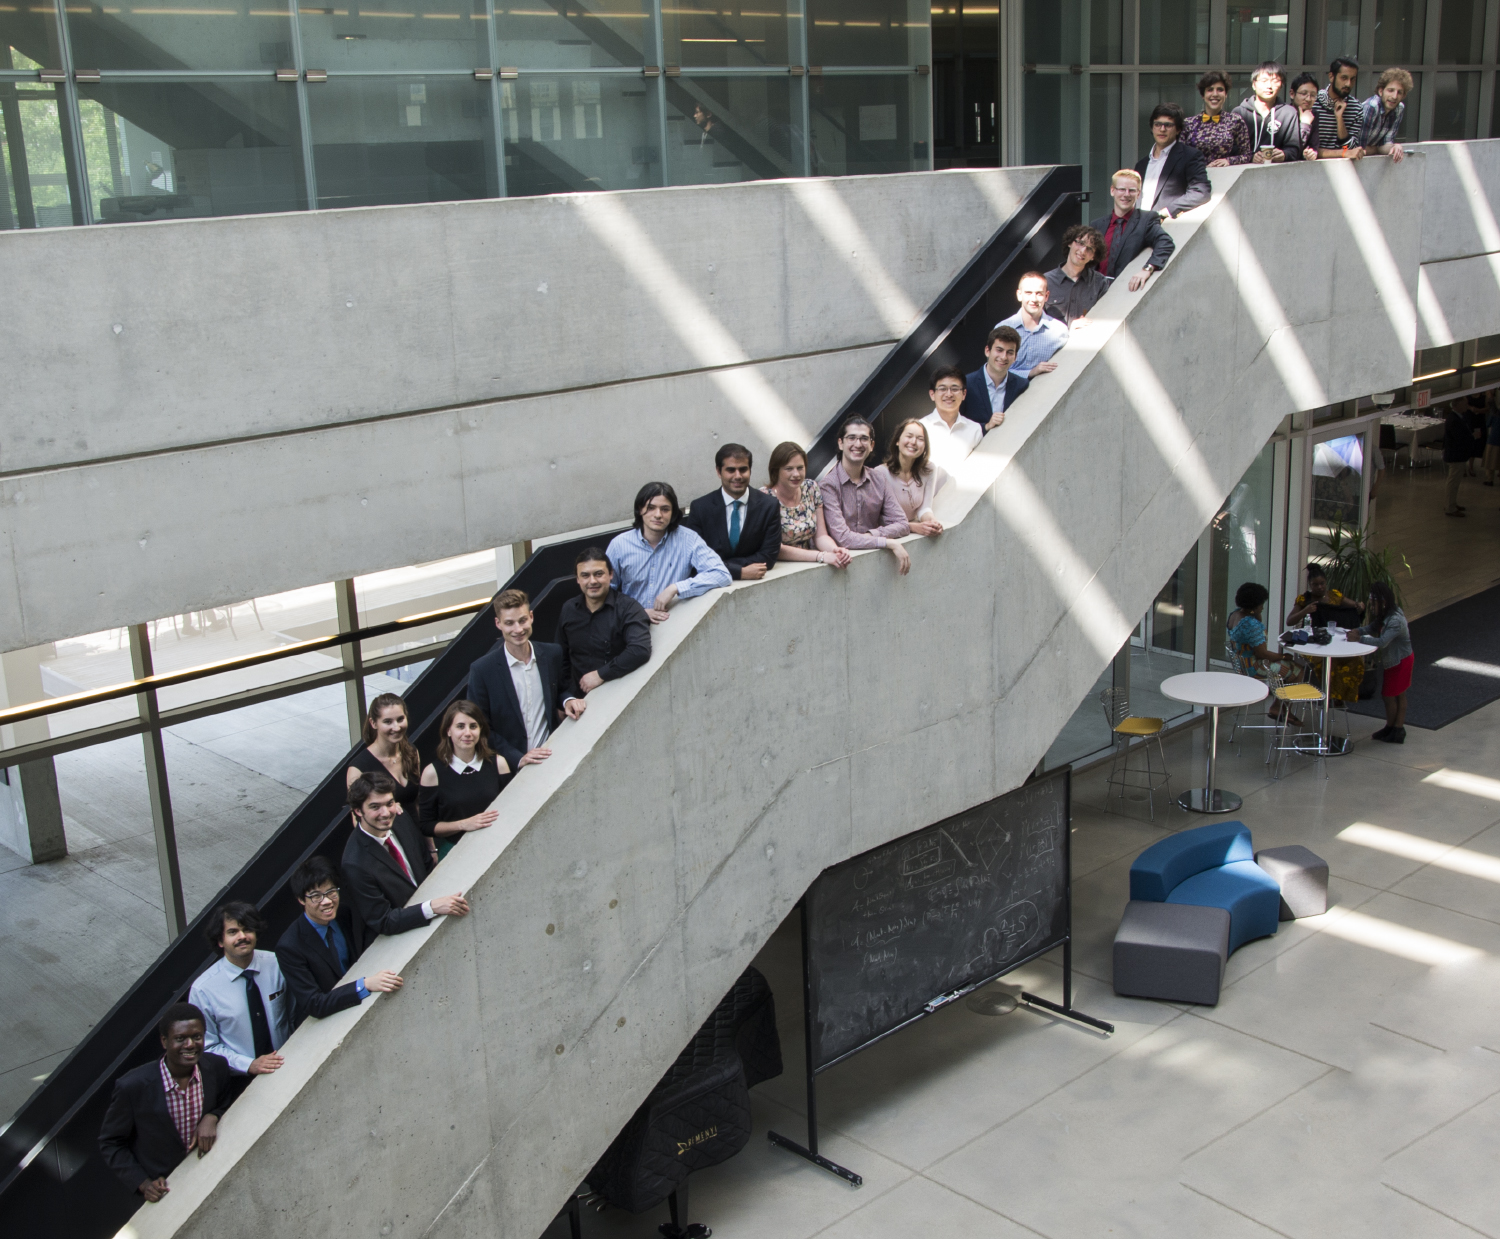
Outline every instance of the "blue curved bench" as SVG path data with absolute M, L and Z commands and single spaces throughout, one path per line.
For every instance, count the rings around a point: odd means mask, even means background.
M 1214 823 L 1173 835 L 1152 845 L 1135 860 L 1130 871 L 1130 899 L 1223 908 L 1231 917 L 1228 949 L 1231 953 L 1246 942 L 1278 932 L 1281 893 L 1278 883 L 1255 862 L 1250 832 L 1240 821 Z

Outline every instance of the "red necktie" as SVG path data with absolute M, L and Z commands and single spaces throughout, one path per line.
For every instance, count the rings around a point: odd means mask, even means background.
M 1104 253 L 1099 264 L 1100 275 L 1109 275 L 1110 255 L 1110 249 L 1113 235 L 1117 226 L 1122 224 L 1129 216 L 1122 217 L 1117 214 L 1112 213 L 1104 235 Z
M 415 881 L 408 865 L 400 850 L 396 846 L 391 838 L 387 837 L 384 841 L 384 845 L 408 879 L 415 885 Z

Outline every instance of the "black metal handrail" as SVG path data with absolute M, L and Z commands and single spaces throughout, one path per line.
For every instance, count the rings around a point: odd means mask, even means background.
M 72 1239 L 106 1239 L 120 1229 L 140 1204 L 103 1165 L 95 1139 L 118 1074 L 159 1054 L 154 1028 L 167 1007 L 184 996 L 193 979 L 213 958 L 201 932 L 211 908 L 232 899 L 256 903 L 271 928 L 266 937 L 272 943 L 298 912 L 286 885 L 294 869 L 315 853 L 339 860 L 350 825 L 345 799 L 345 758 L 80 1042 L 0 1131 L 0 1214 L 14 1239 L 42 1239 L 65 1233 Z M 1045 264 L 1060 251 L 1060 232 L 1075 219 L 1082 178 L 1076 165 L 1051 169 L 828 424 L 808 451 L 814 470 L 832 458 L 838 423 L 855 411 L 876 423 L 926 365 L 951 358 L 978 362 L 979 348 L 1009 279 Z M 470 621 L 405 694 L 413 739 L 424 761 L 433 757 L 442 710 L 463 691 L 470 663 L 491 649 L 497 636 L 487 608 Z M 561 603 L 575 592 L 572 558 L 585 546 L 605 543 L 610 533 L 546 545 L 529 557 L 505 587 L 525 589 L 532 597 L 540 640 L 552 635 Z

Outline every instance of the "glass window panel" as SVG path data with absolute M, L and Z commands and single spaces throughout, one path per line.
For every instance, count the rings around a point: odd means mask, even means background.
M 308 95 L 320 208 L 477 199 L 498 193 L 490 103 L 491 85 L 465 78 L 348 78 L 308 86 Z
M 974 6 L 965 4 L 963 14 L 963 47 L 966 54 L 982 53 L 997 54 L 999 43 L 998 5 L 991 0 L 988 5 L 982 3 Z
M 1255 5 L 1231 4 L 1228 10 L 1228 63 L 1253 65 L 1266 60 L 1284 61 L 1286 56 L 1288 15 L 1286 0 L 1271 0 Z
M 1491 335 L 1478 338 L 1476 343 L 1475 364 L 1482 364 L 1489 361 L 1500 360 L 1500 335 Z
M 1084 162 L 1086 186 L 1090 192 L 1090 204 L 1085 209 L 1087 217 L 1105 213 L 1110 202 L 1108 191 L 1110 177 L 1121 167 L 1121 141 L 1122 75 L 1093 73 L 1089 78 L 1089 143 Z
M 620 65 L 643 65 L 649 9 L 641 0 L 522 0 L 504 0 L 494 8 L 501 65 L 554 69 Z
M 0 5 L 0 69 L 30 70 L 60 67 L 61 62 L 54 8 L 50 5 L 32 4 L 13 0 L 9 4 Z
M 78 87 L 89 179 L 97 219 L 107 223 L 197 216 L 223 216 L 301 209 L 305 203 L 295 89 L 289 84 L 241 79 L 182 83 L 108 82 Z
M 1056 769 L 1111 747 L 1113 737 L 1105 709 L 1100 702 L 1101 694 L 1113 686 L 1113 664 L 1110 664 L 1091 687 L 1049 749 L 1044 760 L 1044 769 Z
M 964 131 L 963 141 L 966 149 L 976 155 L 986 152 L 998 152 L 998 61 L 995 56 L 965 55 L 963 62 L 964 109 L 962 116 Z
M 1376 0 L 1375 61 L 1379 64 L 1421 63 L 1423 57 L 1423 42 L 1427 0 Z
M 1159 0 L 1159 3 L 1141 5 L 1139 40 L 1139 61 L 1143 64 L 1208 64 L 1209 0 Z
M 516 196 L 598 189 L 622 189 L 661 185 L 661 152 L 653 83 L 636 77 L 569 75 L 526 75 L 517 80 L 500 83 L 508 194 Z
M 1432 137 L 1436 140 L 1471 140 L 1478 136 L 1480 74 L 1476 72 L 1449 73 L 1441 72 L 1436 74 L 1436 91 Z
M 1209 659 L 1223 661 L 1227 617 L 1235 607 L 1234 595 L 1242 585 L 1252 582 L 1270 588 L 1272 496 L 1276 445 L 1268 443 L 1231 493 L 1211 525 L 1210 595 L 1209 600 Z M 1267 628 L 1274 631 L 1275 619 L 1266 615 Z
M 813 65 L 850 65 L 867 66 L 912 65 L 930 62 L 928 24 L 930 14 L 928 0 L 830 0 L 810 0 L 809 63 Z
M 68 4 L 68 23 L 74 64 L 90 69 L 273 69 L 292 65 L 289 10 L 285 0 L 150 0 L 140 5 Z
M 1311 537 L 1324 542 L 1336 523 L 1349 527 L 1359 526 L 1364 472 L 1364 437 L 1360 434 L 1343 436 L 1313 444 L 1312 483 L 1312 520 L 1309 531 Z
M 721 183 L 798 175 L 802 172 L 801 84 L 788 77 L 694 77 L 667 79 L 668 183 L 673 184 Z
M 1198 547 L 1196 542 L 1182 562 L 1159 592 L 1150 612 L 1151 651 L 1165 651 L 1191 658 L 1196 652 L 1195 622 L 1197 601 L 1197 571 Z
M 1141 74 L 1138 80 L 1138 131 L 1141 135 L 1139 150 L 1143 153 L 1149 152 L 1151 142 L 1150 113 L 1160 102 L 1176 102 L 1182 106 L 1185 114 L 1190 114 L 1202 106 L 1196 88 L 1197 74 Z
M 1485 5 L 1480 0 L 1443 0 L 1440 21 L 1438 61 L 1447 64 L 1476 64 L 1482 61 L 1483 49 Z
M 1121 5 L 1119 0 L 1025 0 L 1023 20 L 1025 61 L 1032 64 L 1056 64 L 1119 63 L 1121 58 Z
M 931 4 L 931 25 L 933 54 L 935 58 L 945 54 L 952 55 L 959 49 L 959 32 L 960 22 L 958 4 L 953 0 L 949 0 L 944 4 Z
M 299 5 L 299 24 L 305 65 L 332 71 L 399 70 L 417 72 L 430 70 L 474 67 L 489 64 L 489 35 L 484 0 L 362 0 L 358 3 L 323 0 L 323 4 Z
M 867 174 L 925 170 L 930 167 L 929 128 L 927 79 L 916 75 L 875 75 L 867 76 L 819 76 L 808 79 L 810 90 L 812 174 L 816 175 Z
M 1336 57 L 1358 57 L 1359 23 L 1361 0 L 1308 0 L 1305 30 L 1305 60 L 1316 65 L 1326 64 Z
M 357 577 L 354 582 L 360 627 L 367 627 L 492 596 L 497 587 L 495 552 L 485 551 Z M 471 620 L 470 613 L 361 642 L 365 660 L 400 651 L 425 649 L 449 640 Z M 402 668 L 394 676 L 400 682 L 414 677 L 415 673 Z M 401 691 L 388 685 L 378 691 Z
M 1072 100 L 1075 94 L 1071 75 L 1052 73 L 1029 73 L 1023 76 L 1024 136 L 1024 162 L 1028 164 L 1053 164 L 1063 162 L 1062 150 L 1067 135 L 1077 131 L 1068 125 L 1065 113 L 1075 111 L 1066 107 L 1065 100 Z
M 800 9 L 788 17 L 785 0 L 752 0 L 748 7 L 741 5 L 726 9 L 693 0 L 671 0 L 661 9 L 666 63 L 685 66 L 748 67 L 789 64 L 794 50 L 800 62 Z
M 74 219 L 59 107 L 59 88 L 37 82 L 0 82 L 0 130 L 3 134 L 4 193 L 0 197 L 0 229 L 70 226 Z

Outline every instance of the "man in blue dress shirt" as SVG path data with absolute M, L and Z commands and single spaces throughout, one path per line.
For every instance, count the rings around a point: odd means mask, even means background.
M 1021 343 L 1019 334 L 1014 328 L 1002 325 L 991 329 L 986 341 L 984 366 L 966 376 L 967 394 L 960 411 L 962 415 L 976 422 L 987 432 L 1003 424 L 1009 405 L 1028 388 L 1030 382 L 1012 369 Z
M 222 957 L 199 976 L 190 989 L 189 1002 L 203 1012 L 206 1021 L 204 1052 L 221 1055 L 236 1075 L 247 1077 L 275 1072 L 284 1062 L 277 1051 L 291 1031 L 285 982 L 274 953 L 255 949 L 264 924 L 254 904 L 233 901 L 214 910 L 205 928 L 206 937 Z
M 1012 327 L 1020 337 L 1020 346 L 1009 371 L 1028 380 L 1056 369 L 1057 364 L 1049 359 L 1068 342 L 1069 330 L 1066 324 L 1044 312 L 1051 292 L 1046 275 L 1034 271 L 1023 276 L 1017 290 L 1020 311 L 996 326 Z
M 683 514 L 673 488 L 665 482 L 650 482 L 639 491 L 634 504 L 634 529 L 616 536 L 606 550 L 619 591 L 642 605 L 653 624 L 666 621 L 673 600 L 685 600 L 730 584 L 732 577 L 723 561 L 695 531 L 681 526 Z
M 303 910 L 278 941 L 276 955 L 291 999 L 293 1029 L 310 1015 L 320 1019 L 359 1004 L 375 992 L 390 993 L 402 988 L 403 978 L 385 969 L 341 985 L 338 980 L 347 973 L 354 959 L 347 911 L 341 915 L 340 890 L 341 874 L 326 856 L 314 855 L 294 872 L 289 887 Z

